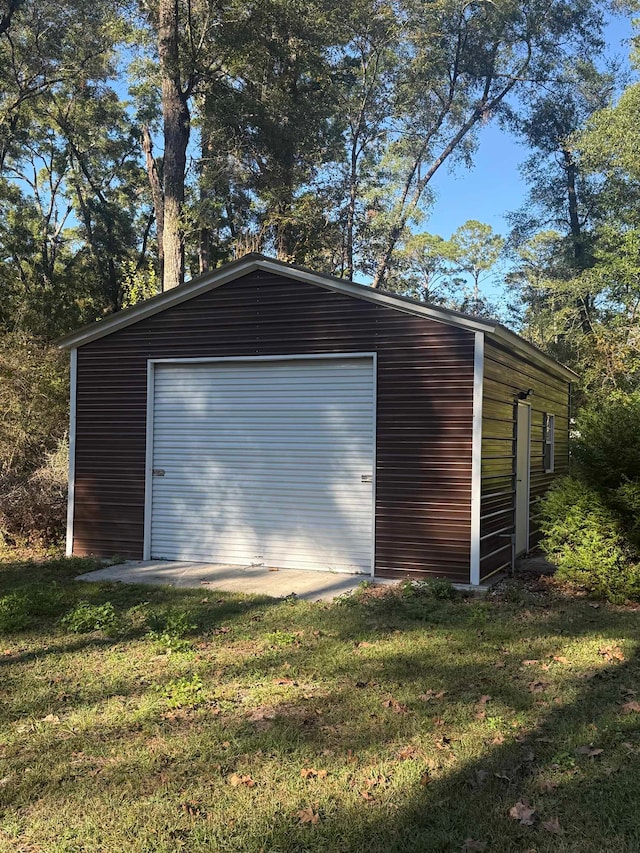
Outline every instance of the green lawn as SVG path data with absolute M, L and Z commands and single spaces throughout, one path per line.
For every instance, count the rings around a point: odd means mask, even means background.
M 489 851 L 574 851 L 640 851 L 640 670 L 638 650 L 640 611 L 562 597 L 553 588 L 511 583 L 502 596 L 485 600 L 447 599 L 398 591 L 379 596 L 368 591 L 331 605 L 228 595 L 206 588 L 184 591 L 153 587 L 77 583 L 72 578 L 90 567 L 89 560 L 0 561 L 0 645 L 0 851 L 235 851 Z

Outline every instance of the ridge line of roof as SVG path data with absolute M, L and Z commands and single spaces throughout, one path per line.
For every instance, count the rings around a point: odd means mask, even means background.
M 260 270 L 276 274 L 281 274 L 373 302 L 381 303 L 416 316 L 425 316 L 440 322 L 474 331 L 483 331 L 511 343 L 519 349 L 529 353 L 567 376 L 576 377 L 576 373 L 560 363 L 502 324 L 495 321 L 480 318 L 440 306 L 424 303 L 414 298 L 343 279 L 327 273 L 319 273 L 304 267 L 288 263 L 256 253 L 250 253 L 216 269 L 190 280 L 184 284 L 80 328 L 62 337 L 55 342 L 60 349 L 73 349 L 126 327 L 249 273 Z

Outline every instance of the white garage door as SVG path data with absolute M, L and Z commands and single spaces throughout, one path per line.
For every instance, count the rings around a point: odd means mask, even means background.
M 372 537 L 375 389 L 372 357 L 303 359 L 158 363 L 154 367 L 152 480 L 151 484 L 150 551 L 153 558 L 370 573 L 372 569 Z

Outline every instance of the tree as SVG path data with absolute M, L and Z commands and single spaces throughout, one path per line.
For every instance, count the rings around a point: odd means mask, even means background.
M 398 178 L 397 188 L 385 205 L 387 223 L 376 264 L 372 286 L 379 286 L 387 276 L 396 246 L 419 209 L 433 176 L 451 158 L 469 156 L 478 127 L 506 109 L 508 96 L 528 83 L 539 85 L 556 73 L 567 45 L 598 47 L 602 23 L 601 11 L 590 0 L 544 4 L 534 0 L 522 3 L 500 2 L 455 3 L 439 2 L 426 6 L 408 1 L 403 10 L 406 23 L 404 34 L 405 85 L 399 91 L 398 113 L 403 116 L 388 151 Z
M 451 243 L 453 248 L 452 263 L 455 272 L 462 273 L 470 276 L 472 281 L 472 292 L 470 300 L 466 300 L 462 308 L 469 310 L 471 314 L 479 315 L 486 310 L 481 297 L 480 284 L 483 275 L 496 265 L 506 241 L 499 235 L 494 233 L 492 227 L 476 220 L 468 220 L 452 234 Z

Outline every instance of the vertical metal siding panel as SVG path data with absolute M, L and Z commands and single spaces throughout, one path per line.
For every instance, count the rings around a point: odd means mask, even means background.
M 78 349 L 78 408 L 76 553 L 121 554 L 134 558 L 142 558 L 144 505 L 147 360 L 161 358 L 289 355 L 320 353 L 377 352 L 376 575 L 419 578 L 431 574 L 469 581 L 474 333 L 275 275 L 256 272 Z
M 531 484 L 530 543 L 532 547 L 539 537 L 536 516 L 535 501 L 543 495 L 556 477 L 568 472 L 569 388 L 568 381 L 510 351 L 487 336 L 485 348 L 485 375 L 484 384 L 481 547 L 481 578 L 485 577 L 510 563 L 510 543 L 507 537 L 514 532 L 515 494 L 515 409 L 518 392 L 530 389 L 534 390 L 530 397 L 532 421 L 531 438 Z M 553 474 L 545 474 L 542 440 L 542 419 L 545 412 L 556 415 L 556 449 L 555 470 Z

